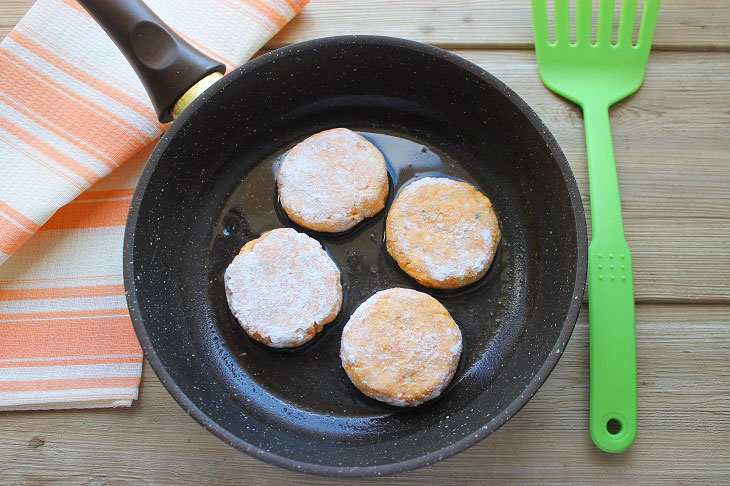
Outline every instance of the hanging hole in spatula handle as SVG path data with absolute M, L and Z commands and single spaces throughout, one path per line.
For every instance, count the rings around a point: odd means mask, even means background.
M 193 47 L 179 36 L 156 15 L 140 0 L 77 0 L 101 26 L 112 39 L 125 56 L 134 69 L 146 89 L 160 122 L 170 122 L 173 118 L 171 111 L 172 107 L 192 86 L 211 73 L 225 71 L 225 65 L 205 55 Z

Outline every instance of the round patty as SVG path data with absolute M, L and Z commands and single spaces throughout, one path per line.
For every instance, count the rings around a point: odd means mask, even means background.
M 281 205 L 291 220 L 306 228 L 323 232 L 341 232 L 350 229 L 367 217 L 372 217 L 384 208 L 389 188 L 385 159 L 377 148 L 361 136 L 347 129 L 338 128 L 321 132 L 308 138 L 297 145 L 287 154 L 278 171 L 277 181 Z
M 386 248 L 401 268 L 423 286 L 440 289 L 455 289 L 477 281 L 485 275 L 493 260 L 500 238 L 500 228 L 490 200 L 470 184 L 446 178 L 426 177 L 405 186 L 397 196 L 387 216 L 386 229 Z
M 353 384 L 367 396 L 397 406 L 415 406 L 439 396 L 452 379 L 457 368 L 462 350 L 462 338 L 460 330 L 447 311 L 437 300 L 426 294 L 409 289 L 393 288 L 376 293 L 357 308 L 350 318 L 343 331 L 340 355 L 343 367 Z
M 226 270 L 224 276 L 225 290 L 230 309 L 247 334 L 255 340 L 275 348 L 294 347 L 302 345 L 309 341 L 328 323 L 334 320 L 340 310 L 343 296 L 339 270 L 317 241 L 306 235 L 289 228 L 268 231 L 259 238 L 246 243 Z

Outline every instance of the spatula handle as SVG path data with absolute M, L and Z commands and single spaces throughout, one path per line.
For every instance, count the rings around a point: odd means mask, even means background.
M 606 452 L 622 452 L 631 446 L 637 434 L 637 389 L 634 299 L 631 256 L 624 236 L 618 184 L 608 114 L 608 106 L 584 108 L 593 235 L 589 250 L 588 275 L 590 336 L 590 435 L 595 444 Z
M 607 246 L 594 240 L 589 247 L 588 281 L 590 334 L 590 432 L 593 442 L 601 449 L 607 452 L 622 452 L 631 446 L 637 434 L 637 390 L 634 300 L 631 258 L 628 247 L 625 242 Z

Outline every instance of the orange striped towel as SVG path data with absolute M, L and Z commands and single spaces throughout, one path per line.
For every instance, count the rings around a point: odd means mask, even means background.
M 0 409 L 65 408 L 127 406 L 137 397 L 143 357 L 127 312 L 122 279 L 122 240 L 126 214 L 137 178 L 164 126 L 158 123 L 141 83 L 111 40 L 74 0 L 39 0 L 0 45 L 0 240 L 0 299 Z M 251 57 L 306 4 L 308 0 L 209 0 L 203 3 L 172 0 L 147 0 L 148 5 L 187 41 L 213 57 L 226 63 L 229 69 Z

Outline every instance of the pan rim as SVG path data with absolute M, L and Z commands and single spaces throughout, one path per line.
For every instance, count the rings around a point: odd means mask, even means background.
M 163 135 L 151 155 L 138 181 L 129 210 L 123 245 L 123 268 L 125 291 L 131 319 L 141 346 L 154 371 L 167 390 L 187 413 L 214 435 L 231 446 L 256 458 L 292 471 L 331 477 L 366 477 L 390 475 L 423 467 L 455 455 L 482 440 L 498 429 L 512 417 L 531 399 L 553 370 L 560 358 L 575 327 L 583 298 L 587 274 L 588 241 L 585 214 L 577 183 L 567 160 L 557 141 L 545 124 L 525 101 L 503 82 L 476 64 L 440 48 L 413 41 L 393 37 L 366 35 L 345 35 L 319 38 L 294 44 L 272 51 L 247 62 L 226 75 L 199 97 L 174 121 Z M 133 262 L 135 231 L 139 210 L 147 185 L 161 155 L 186 122 L 209 97 L 245 73 L 284 54 L 304 49 L 338 44 L 366 44 L 409 49 L 441 59 L 478 77 L 507 98 L 533 125 L 549 149 L 563 176 L 572 204 L 577 243 L 576 274 L 572 298 L 557 341 L 547 360 L 531 380 L 520 395 L 498 414 L 475 432 L 438 450 L 408 460 L 370 466 L 347 466 L 343 467 L 320 465 L 294 460 L 266 451 L 239 438 L 219 425 L 194 404 L 174 381 L 155 351 L 141 315 L 136 294 Z

